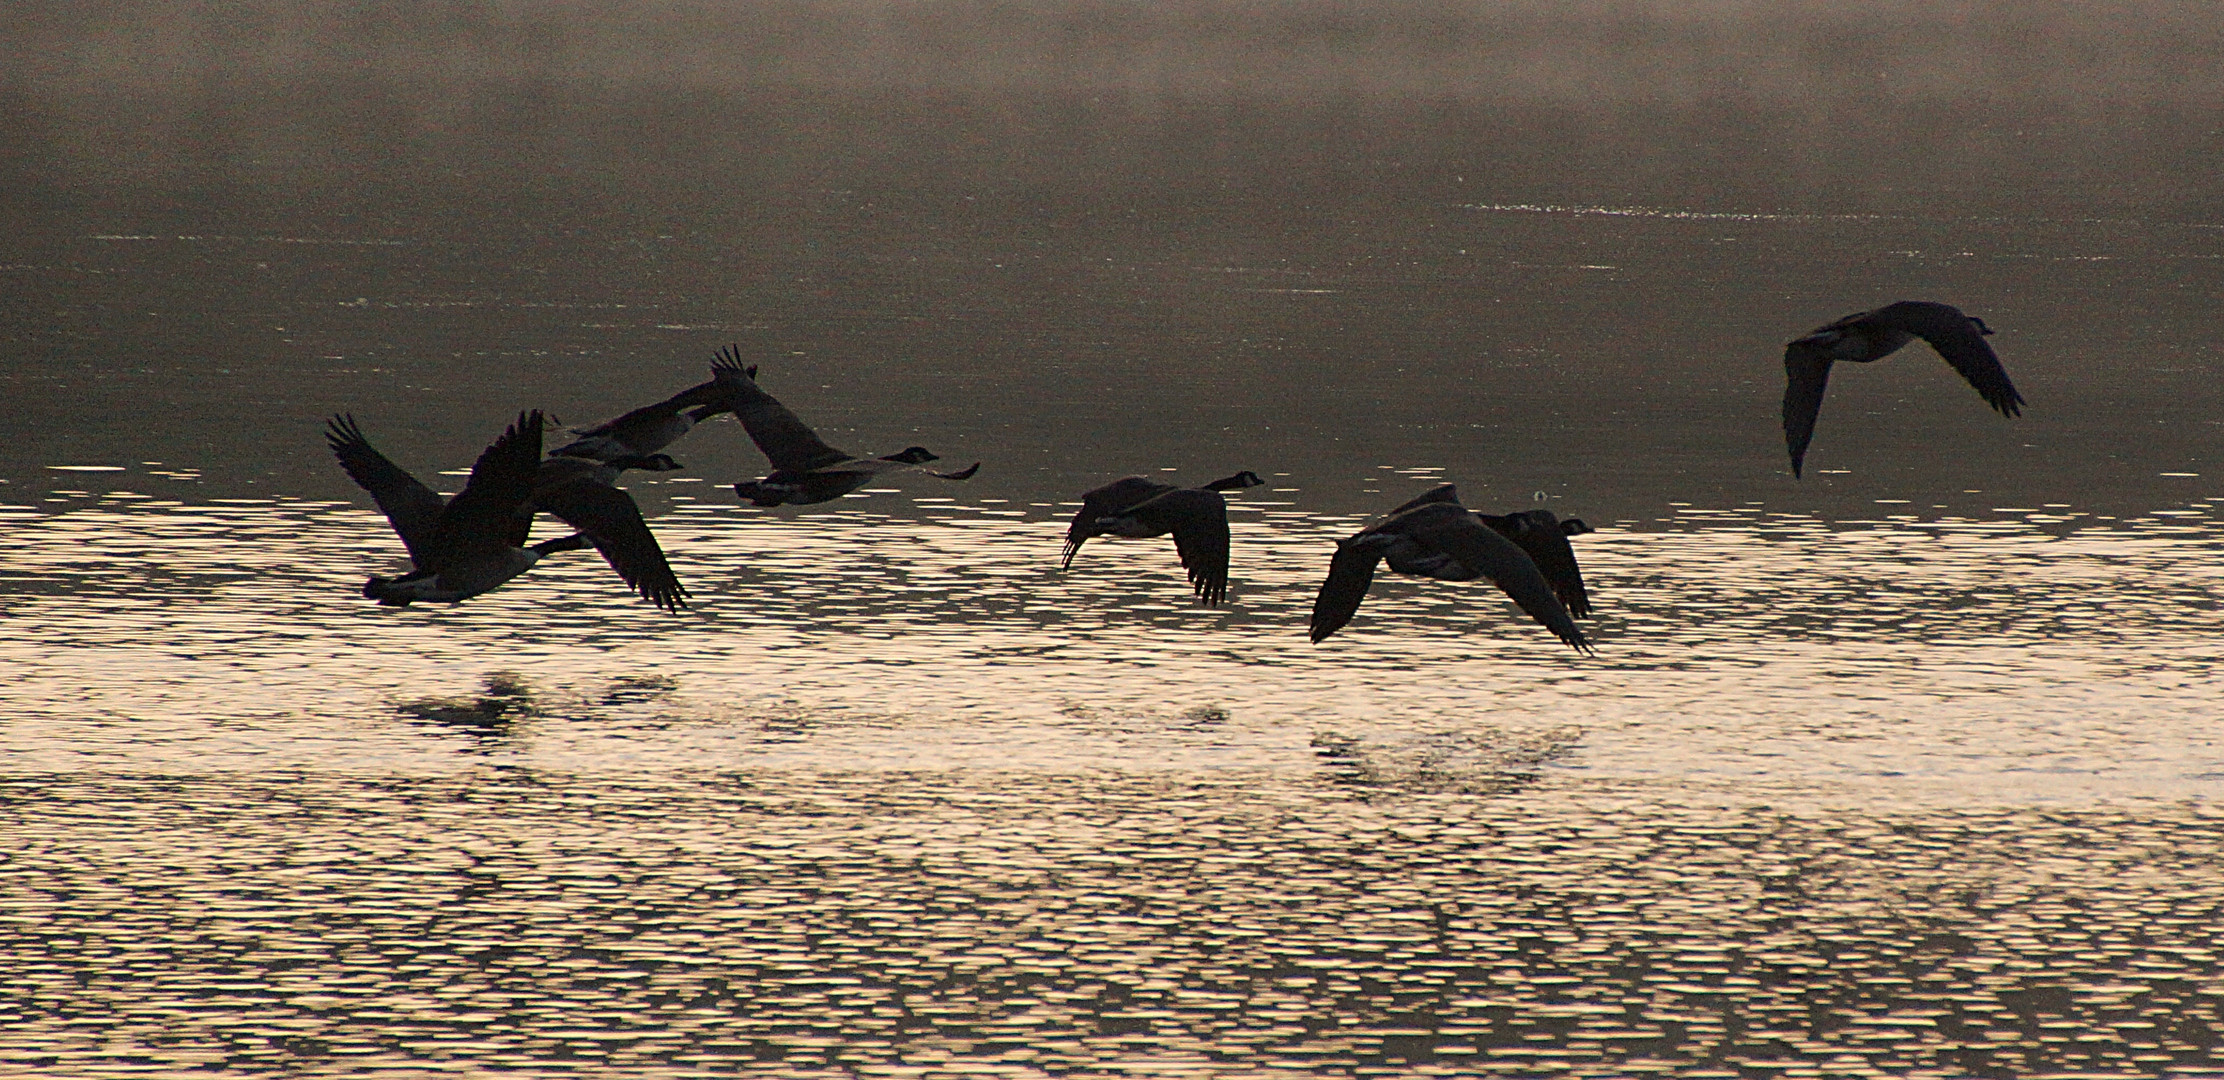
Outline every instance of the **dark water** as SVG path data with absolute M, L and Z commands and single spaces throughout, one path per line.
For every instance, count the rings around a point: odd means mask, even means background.
M 213 9 L 24 7 L 0 20 L 19 60 L 0 75 L 0 774 L 0 1069 L 43 1075 L 1186 1075 L 2195 1076 L 2221 1072 L 2218 957 L 2219 439 L 2224 227 L 2218 26 L 2205 6 L 1565 6 L 651 5 L 621 12 L 295 3 Z M 915 476 L 825 507 L 741 509 L 726 486 L 764 470 L 738 427 L 711 424 L 673 448 L 686 470 L 630 482 L 695 600 L 676 617 L 635 602 L 592 555 L 569 555 L 457 608 L 376 609 L 355 589 L 402 564 L 398 542 L 320 445 L 321 418 L 349 409 L 389 455 L 445 487 L 519 408 L 591 423 L 691 384 L 728 342 L 835 444 L 876 454 L 918 442 L 983 471 L 964 486 Z M 1348 630 L 1315 647 L 1302 630 L 1335 537 L 1444 479 L 1484 510 L 1545 506 L 1601 527 L 1577 542 L 1599 609 L 1596 658 L 1555 645 L 1485 587 L 1383 580 Z M 1834 379 L 1804 482 L 1788 477 L 1777 419 L 1783 341 L 1839 314 L 1919 296 L 1981 314 L 2030 408 L 2003 421 L 1921 347 Z M 1093 543 L 1064 574 L 1054 560 L 1078 492 L 1128 471 L 1204 479 L 1246 467 L 1272 480 L 1236 498 L 1232 604 L 1198 609 L 1165 542 Z
M 726 231 L 582 226 L 577 234 L 458 240 L 380 227 L 324 238 L 305 230 L 204 234 L 91 224 L 8 265 L 38 325 L 19 332 L 6 424 L 42 437 L 9 444 L 0 474 L 34 495 L 51 464 L 187 465 L 207 494 L 348 496 L 314 436 L 321 416 L 346 408 L 416 467 L 461 467 L 523 405 L 586 423 L 701 379 L 715 347 L 737 341 L 775 391 L 844 446 L 881 453 L 919 442 L 954 460 L 991 460 L 974 489 L 1031 501 L 1069 496 L 1109 475 L 1164 467 L 1289 472 L 1348 512 L 1378 505 L 1361 490 L 1376 466 L 1438 467 L 1493 500 L 1527 500 L 1540 490 L 1633 518 L 1675 502 L 1768 504 L 1847 517 L 1881 498 L 1915 498 L 1962 513 L 2069 500 L 2130 514 L 2206 494 L 2173 473 L 2202 473 L 2218 434 L 2217 357 L 2208 331 L 2220 287 L 2219 230 L 2170 224 L 1729 214 L 1693 206 L 1617 208 L 1446 201 L 1364 237 L 1309 232 L 1304 210 L 1273 243 L 1167 237 L 1152 252 L 1107 254 L 1094 237 L 973 237 L 957 252 L 916 238 L 973 224 L 962 199 L 922 221 L 884 218 L 865 195 L 842 194 L 811 215 L 824 232 L 770 245 Z M 1778 421 L 1783 340 L 1837 316 L 1900 296 L 1949 297 L 1999 329 L 1997 348 L 2031 405 L 2023 420 L 1999 421 L 1933 357 L 1912 352 L 1834 379 L 1806 484 L 1787 476 Z M 681 459 L 719 482 L 756 475 L 754 450 L 731 430 L 687 444 Z M 977 211 L 987 221 L 1033 210 L 1000 198 Z

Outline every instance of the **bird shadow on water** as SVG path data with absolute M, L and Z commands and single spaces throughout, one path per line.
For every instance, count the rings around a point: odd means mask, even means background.
M 663 676 L 625 676 L 613 680 L 595 704 L 608 707 L 645 704 L 662 701 L 671 697 L 678 687 L 677 680 Z
M 480 749 L 517 737 L 529 720 L 575 717 L 596 720 L 605 734 L 663 729 L 684 721 L 663 711 L 679 689 L 676 680 L 660 676 L 624 676 L 612 680 L 600 690 L 579 694 L 551 694 L 533 689 L 519 673 L 499 669 L 482 675 L 482 690 L 469 697 L 429 698 L 395 704 L 395 710 L 415 723 L 453 730 L 471 736 Z M 653 715 L 635 716 L 643 706 L 651 707 Z
M 478 695 L 466 698 L 431 698 L 395 705 L 397 712 L 421 724 L 435 725 L 464 733 L 484 744 L 503 740 L 514 734 L 517 723 L 541 714 L 531 689 L 517 672 L 495 671 L 482 675 L 482 689 Z
M 1584 732 L 1579 726 L 1566 725 L 1539 732 L 1517 733 L 1491 727 L 1458 732 L 1423 734 L 1390 742 L 1331 731 L 1317 732 L 1309 743 L 1334 783 L 1372 793 L 1504 794 L 1530 786 L 1540 779 L 1543 764 L 1569 756 L 1580 743 Z

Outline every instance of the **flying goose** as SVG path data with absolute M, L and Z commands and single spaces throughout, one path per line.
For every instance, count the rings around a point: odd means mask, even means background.
M 731 408 L 775 470 L 763 479 L 734 485 L 738 496 L 758 506 L 817 503 L 831 500 L 864 486 L 880 473 L 909 468 L 948 480 L 965 480 L 977 473 L 979 463 L 949 474 L 919 467 L 938 456 L 916 445 L 898 453 L 875 458 L 857 458 L 824 442 L 788 408 L 757 386 L 754 367 L 742 367 L 737 350 L 722 350 L 713 370 L 717 380 L 731 395 Z
M 574 430 L 575 440 L 551 452 L 554 457 L 579 457 L 605 461 L 636 457 L 651 457 L 689 432 L 694 425 L 719 413 L 732 411 L 738 401 L 733 375 L 755 376 L 756 367 L 740 368 L 737 362 L 734 372 L 722 375 L 720 366 L 714 366 L 712 380 L 689 388 L 661 402 L 636 409 L 594 427 Z
M 1535 509 L 1506 515 L 1476 514 L 1482 522 L 1521 548 L 1532 560 L 1551 586 L 1556 596 L 1574 617 L 1585 618 L 1592 612 L 1586 590 L 1569 538 L 1594 532 L 1593 528 L 1579 518 L 1559 519 L 1548 510 Z
M 1230 541 L 1226 504 L 1221 492 L 1263 485 L 1263 480 L 1248 470 L 1193 488 L 1180 488 L 1138 476 L 1126 477 L 1084 493 L 1082 507 L 1069 524 L 1061 567 L 1068 568 L 1083 543 L 1090 537 L 1103 535 L 1146 539 L 1172 532 L 1178 554 L 1199 600 L 1208 606 L 1220 603 L 1226 595 Z
M 1983 321 L 1942 302 L 1900 301 L 1878 309 L 1843 317 L 1788 343 L 1784 360 L 1788 380 L 1783 406 L 1783 426 L 1795 476 L 1799 476 L 1813 433 L 1832 364 L 1837 361 L 1868 363 L 1884 358 L 1918 337 L 1927 342 L 1977 390 L 1991 406 L 2008 418 L 2018 416 L 2023 402 L 1986 338 L 1994 333 Z
M 404 543 L 416 568 L 412 573 L 392 578 L 373 575 L 362 589 L 365 596 L 384 605 L 403 606 L 417 600 L 456 602 L 484 593 L 525 572 L 548 554 L 587 547 L 591 541 L 579 534 L 523 547 L 524 535 L 513 524 L 532 498 L 543 436 L 543 416 L 538 410 L 525 413 L 480 455 L 462 492 L 446 501 L 373 448 L 350 413 L 328 419 L 327 441 L 350 478 L 370 493 Z
M 1489 578 L 1528 614 L 1577 651 L 1589 652 L 1593 649 L 1534 562 L 1523 550 L 1458 503 L 1455 486 L 1446 484 L 1408 502 L 1351 537 L 1341 541 L 1313 609 L 1310 634 L 1316 644 L 1349 623 L 1369 589 L 1377 564 L 1385 560 L 1399 573 L 1455 581 Z
M 629 468 L 673 472 L 681 466 L 662 453 L 614 457 L 606 462 L 583 457 L 551 456 L 538 465 L 527 502 L 512 521 L 511 539 L 520 544 L 527 537 L 535 510 L 549 512 L 577 531 L 600 552 L 629 588 L 662 609 L 676 613 L 687 596 L 631 495 L 613 486 L 620 472 Z

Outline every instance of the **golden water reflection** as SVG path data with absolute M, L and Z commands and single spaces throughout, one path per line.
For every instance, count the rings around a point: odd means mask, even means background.
M 1832 526 L 1809 517 L 1686 508 L 1658 522 L 1623 522 L 1581 540 L 1582 558 L 1600 596 L 1596 659 L 1570 655 L 1486 587 L 1384 579 L 1345 633 L 1315 647 L 1302 630 L 1331 546 L 1355 521 L 1271 507 L 1240 513 L 1230 606 L 1196 607 L 1168 544 L 1125 541 L 1092 546 L 1068 573 L 1055 568 L 1064 511 L 935 503 L 908 517 L 858 511 L 784 518 L 734 507 L 688 508 L 656 524 L 696 605 L 673 617 L 636 602 L 591 552 L 564 556 L 486 598 L 450 608 L 379 609 L 356 594 L 362 576 L 398 566 L 398 544 L 374 513 L 330 504 L 280 501 L 209 506 L 137 503 L 18 518 L 0 550 L 14 723 L 4 760 L 11 771 L 194 767 L 445 772 L 459 767 L 449 725 L 424 722 L 412 706 L 476 694 L 489 673 L 508 672 L 535 702 L 477 749 L 517 764 L 600 772 L 750 764 L 819 769 L 967 767 L 1173 771 L 1236 766 L 1313 773 L 1315 734 L 1360 740 L 1383 751 L 1494 727 L 1516 739 L 1573 725 L 1583 737 L 1550 768 L 1602 780 L 1731 784 L 1883 800 L 2206 794 L 2224 764 L 2211 724 L 2218 688 L 2224 541 L 2206 509 L 2068 531 L 2016 521 L 1890 520 Z M 1177 722 L 1200 707 L 1226 716 L 1210 726 Z
M 0 554 L 7 625 L 0 871 L 0 1063 L 53 1076 L 185 1072 L 936 1076 L 1362 1074 L 1845 1076 L 2207 1073 L 2219 1069 L 2224 833 L 2215 814 L 2219 537 L 2205 506 L 2091 529 L 2017 520 L 1825 522 L 1750 511 L 1684 508 L 1579 540 L 1601 612 L 1598 658 L 1572 655 L 1480 587 L 1385 580 L 1344 635 L 1312 647 L 1302 628 L 1333 539 L 1355 523 L 1275 508 L 1242 511 L 1230 608 L 1196 609 L 1168 544 L 1109 542 L 1058 573 L 1059 510 L 989 515 L 966 505 L 794 517 L 704 506 L 656 522 L 698 606 L 674 618 L 632 600 L 589 553 L 457 608 L 380 610 L 354 589 L 399 554 L 383 522 L 361 509 L 282 500 L 215 506 L 116 501 L 12 518 Z
M 992 772 L 842 774 L 755 770 L 640 781 L 486 766 L 458 775 L 380 781 L 329 776 L 106 776 L 9 780 L 11 858 L 3 878 L 9 991 L 0 1060 L 61 1074 L 117 1076 L 132 1066 L 351 1075 L 447 1068 L 679 1077 L 759 1068 L 804 1075 L 1355 1075 L 1362 1071 L 1614 1076 L 1713 1069 L 1723 1075 L 2150 1075 L 2217 1068 L 2220 831 L 2211 809 L 2182 802 L 2060 812 L 2008 809 L 1841 815 L 1590 798 L 1537 788 L 1491 797 L 1421 794 L 1374 800 L 1260 771 L 1166 777 Z

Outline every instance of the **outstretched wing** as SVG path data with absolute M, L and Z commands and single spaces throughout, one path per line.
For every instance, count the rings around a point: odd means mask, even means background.
M 629 587 L 660 608 L 677 612 L 687 596 L 633 499 L 624 491 L 602 484 L 581 481 L 542 490 L 536 497 L 536 505 L 567 523 L 588 538 Z
M 741 366 L 737 358 L 723 355 L 713 369 L 722 405 L 736 414 L 750 436 L 777 471 L 804 472 L 851 459 L 849 454 L 825 443 L 787 407 L 760 388 L 750 370 Z
M 1992 407 L 2007 417 L 2018 417 L 2023 401 L 1977 323 L 1952 305 L 1922 301 L 1900 301 L 1874 312 L 1878 320 L 1926 340 Z
M 440 520 L 441 544 L 457 548 L 506 546 L 516 529 L 516 521 L 532 498 L 541 460 L 544 419 L 539 409 L 523 414 L 480 455 L 463 490 L 449 502 Z
M 371 446 L 350 413 L 329 418 L 326 436 L 331 449 L 351 479 L 374 496 L 374 500 L 405 544 L 413 560 L 421 564 L 445 507 L 443 499 Z
M 1452 504 L 1442 512 L 1418 512 L 1405 517 L 1403 528 L 1415 538 L 1449 555 L 1499 586 L 1515 603 L 1569 646 L 1588 653 L 1592 647 L 1558 599 L 1542 572 L 1521 548 L 1492 530 L 1474 515 Z
M 1555 595 L 1575 618 L 1587 617 L 1591 610 L 1582 576 L 1571 544 L 1559 521 L 1548 511 L 1536 510 L 1504 516 L 1478 515 L 1480 520 L 1502 536 L 1514 542 L 1532 561 L 1551 587 Z
M 1327 576 L 1317 595 L 1310 622 L 1310 641 L 1318 643 L 1344 627 L 1354 616 L 1370 587 L 1374 572 L 1381 559 L 1379 549 L 1354 543 L 1358 536 L 1340 542 Z
M 1804 456 L 1811 441 L 1833 361 L 1818 346 L 1804 343 L 1803 339 L 1787 345 L 1784 360 L 1787 382 L 1783 405 L 1782 423 L 1795 477 L 1800 477 Z
M 1061 569 L 1069 568 L 1076 554 L 1086 540 L 1103 533 L 1097 524 L 1101 518 L 1124 514 L 1128 509 L 1164 492 L 1174 490 L 1173 486 L 1152 481 L 1140 476 L 1128 476 L 1083 493 L 1081 508 L 1070 521 L 1061 563 Z
M 1216 605 L 1226 597 L 1230 544 L 1225 500 L 1219 493 L 1195 488 L 1167 491 L 1132 507 L 1127 513 L 1153 529 L 1169 529 L 1193 589 L 1200 601 L 1209 606 Z
M 1456 485 L 1447 483 L 1438 486 L 1394 508 L 1378 520 L 1385 521 L 1421 506 L 1439 503 L 1458 504 Z
M 758 369 L 755 365 L 743 365 L 738 346 L 728 346 L 720 349 L 712 366 L 713 381 L 706 385 L 712 388 L 700 404 L 689 413 L 690 418 L 697 423 L 720 413 L 735 411 L 745 394 L 736 381 L 754 382 Z

